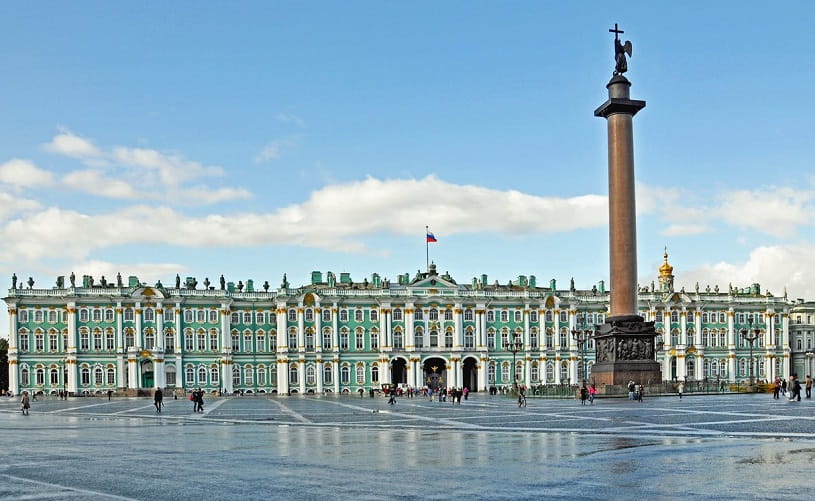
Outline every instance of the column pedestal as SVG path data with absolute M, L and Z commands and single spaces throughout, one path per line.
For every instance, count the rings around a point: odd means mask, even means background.
M 657 384 L 662 381 L 661 368 L 655 357 L 655 338 L 657 334 L 654 328 L 654 322 L 646 322 L 642 317 L 635 315 L 621 315 L 623 316 L 608 317 L 606 323 L 599 326 L 595 336 L 596 346 L 596 362 L 592 368 L 590 382 L 596 385 L 602 393 L 604 385 L 625 386 L 630 380 L 643 385 Z

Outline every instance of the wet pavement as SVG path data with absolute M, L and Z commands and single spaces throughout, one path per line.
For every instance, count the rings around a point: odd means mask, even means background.
M 722 499 L 805 499 L 812 496 L 811 479 L 815 465 L 815 402 L 775 400 L 769 395 L 735 395 L 649 398 L 642 403 L 621 399 L 600 399 L 592 407 L 570 400 L 529 399 L 528 407 L 520 410 L 510 398 L 474 394 L 460 405 L 404 398 L 391 407 L 386 398 L 330 397 L 240 397 L 207 399 L 204 413 L 192 413 L 192 402 L 165 400 L 165 410 L 158 415 L 148 398 L 82 398 L 33 402 L 30 416 L 20 414 L 18 400 L 0 399 L 0 428 L 3 433 L 0 466 L 0 499 L 267 499 L 574 499 L 665 499 L 707 497 Z

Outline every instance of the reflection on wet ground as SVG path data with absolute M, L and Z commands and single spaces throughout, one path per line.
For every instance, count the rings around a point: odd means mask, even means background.
M 194 414 L 188 401 L 166 401 L 165 411 L 158 415 L 148 399 L 95 399 L 36 401 L 29 417 L 20 415 L 17 402 L 0 399 L 4 460 L 0 466 L 0 498 L 87 499 L 399 499 L 523 499 L 527 498 L 654 499 L 701 496 L 723 499 L 803 499 L 809 490 L 805 481 L 790 481 L 793 472 L 807 472 L 815 461 L 814 404 L 808 401 L 790 403 L 762 395 L 735 395 L 686 398 L 652 398 L 641 404 L 626 400 L 599 400 L 595 406 L 581 406 L 574 401 L 530 400 L 527 409 L 518 409 L 510 399 L 476 395 L 458 405 L 407 398 L 390 407 L 385 398 L 319 397 L 251 397 L 207 400 L 204 414 Z

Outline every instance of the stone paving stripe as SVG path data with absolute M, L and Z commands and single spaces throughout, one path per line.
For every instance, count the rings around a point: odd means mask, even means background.
M 136 498 L 130 498 L 97 491 L 95 491 L 46 482 L 0 473 L 0 477 L 8 478 L 17 482 L 23 482 L 40 486 L 57 488 L 61 491 L 67 491 L 82 495 L 88 495 L 99 496 L 112 499 L 131 501 L 136 501 Z M 43 493 L 45 499 L 55 496 L 54 494 Z

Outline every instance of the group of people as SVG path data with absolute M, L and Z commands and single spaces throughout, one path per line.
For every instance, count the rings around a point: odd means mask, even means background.
M 434 401 L 434 397 L 438 402 L 446 402 L 449 398 L 452 404 L 461 404 L 462 397 L 467 400 L 469 392 L 468 387 L 454 388 L 441 387 L 435 390 L 432 388 L 424 387 L 422 391 L 424 396 L 428 397 L 430 401 Z
M 634 400 L 641 402 L 643 401 L 644 391 L 644 385 L 636 383 L 632 380 L 627 385 L 629 395 L 629 399 Z
M 189 400 L 193 402 L 194 406 L 193 408 L 194 412 L 204 412 L 204 403 L 203 399 L 204 391 L 199 388 L 194 389 L 189 396 Z
M 588 388 L 584 381 L 580 389 L 580 393 L 581 405 L 586 405 L 587 400 L 591 406 L 593 404 L 597 391 L 595 384 L 591 384 Z
M 776 377 L 773 387 L 773 399 L 779 399 L 781 395 L 787 397 L 791 401 L 801 401 L 801 383 L 798 377 L 797 373 L 793 373 L 789 380 L 783 379 Z M 811 398 L 811 393 L 813 381 L 810 375 L 807 375 L 805 381 L 806 398 Z

